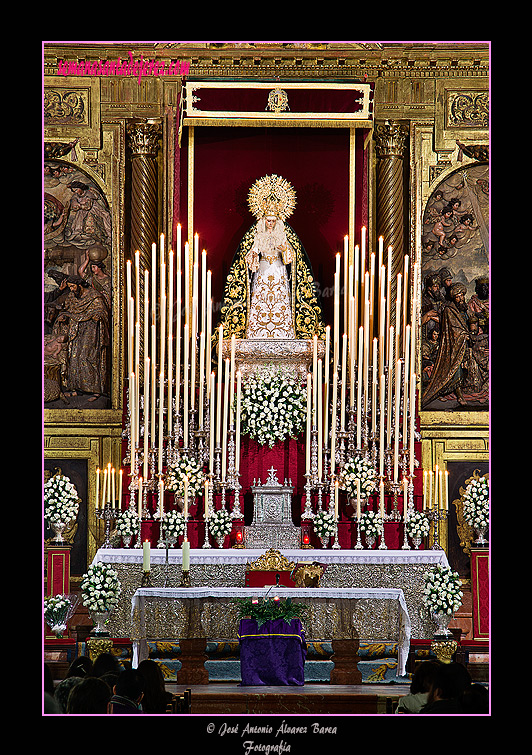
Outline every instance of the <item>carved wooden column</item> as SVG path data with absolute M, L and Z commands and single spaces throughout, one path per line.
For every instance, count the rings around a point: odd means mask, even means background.
M 395 298 L 396 276 L 402 271 L 405 251 L 404 161 L 406 142 L 408 134 L 408 128 L 395 121 L 386 121 L 376 127 L 374 134 L 377 159 L 376 173 L 377 179 L 377 237 L 382 236 L 384 240 L 385 250 L 389 245 L 393 246 L 392 267 L 392 302 Z
M 143 121 L 131 120 L 126 125 L 131 161 L 131 227 L 130 256 L 133 261 L 135 252 L 139 251 L 142 265 L 150 270 L 151 264 L 151 245 L 158 240 L 158 176 L 157 155 L 160 139 L 162 135 L 162 124 L 157 121 Z

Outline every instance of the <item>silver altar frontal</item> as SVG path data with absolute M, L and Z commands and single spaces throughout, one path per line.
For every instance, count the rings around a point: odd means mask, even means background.
M 413 639 L 432 637 L 434 632 L 434 621 L 424 602 L 424 574 L 433 565 L 449 566 L 444 550 L 336 550 L 321 549 L 311 550 L 282 548 L 281 554 L 291 562 L 298 563 L 315 560 L 326 567 L 320 582 L 320 589 L 334 588 L 339 590 L 362 589 L 401 589 L 404 597 Z M 190 580 L 192 588 L 204 588 L 208 590 L 225 587 L 245 589 L 245 576 L 250 564 L 263 554 L 264 550 L 246 548 L 238 549 L 200 549 L 190 549 Z M 132 631 L 131 600 L 141 585 L 143 573 L 143 552 L 141 548 L 121 549 L 102 549 L 97 552 L 93 563 L 102 562 L 109 564 L 117 571 L 121 585 L 120 603 L 109 619 L 109 631 L 116 637 L 129 637 Z M 150 558 L 152 588 L 179 588 L 182 574 L 182 550 L 178 547 L 169 549 L 167 558 L 164 550 L 152 548 Z M 312 601 L 317 594 L 314 587 L 305 588 L 306 601 Z
M 263 484 L 254 480 L 251 490 L 253 494 L 254 512 L 252 525 L 244 527 L 244 545 L 249 548 L 299 548 L 301 544 L 301 529 L 292 523 L 292 499 L 293 487 L 290 480 L 280 484 L 275 470 L 272 466 L 269 471 L 267 482 Z

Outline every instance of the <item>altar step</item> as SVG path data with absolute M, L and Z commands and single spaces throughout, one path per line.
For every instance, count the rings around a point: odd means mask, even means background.
M 359 651 L 360 660 L 358 667 L 364 684 L 390 683 L 397 680 L 398 659 L 397 654 L 398 642 L 385 640 L 378 642 L 361 640 Z M 208 671 L 210 683 L 240 682 L 241 678 L 240 673 L 239 646 L 238 642 L 207 642 L 205 667 Z M 331 659 L 333 654 L 331 642 L 309 642 L 304 670 L 306 682 L 329 683 L 334 663 Z M 179 642 L 166 641 L 148 642 L 149 656 L 160 665 L 166 682 L 178 682 L 178 672 L 181 667 Z M 408 683 L 408 676 L 404 679 Z

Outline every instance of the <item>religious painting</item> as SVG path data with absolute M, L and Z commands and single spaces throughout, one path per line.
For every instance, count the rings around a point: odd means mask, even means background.
M 51 409 L 105 409 L 110 407 L 110 354 L 112 299 L 113 294 L 111 257 L 112 227 L 111 213 L 105 196 L 97 182 L 79 168 L 66 161 L 52 159 L 44 161 L 44 236 L 44 406 Z
M 423 215 L 422 258 L 422 294 L 421 317 L 422 339 L 422 409 L 440 411 L 487 411 L 489 406 L 489 164 L 475 163 L 455 171 L 442 180 L 429 198 Z

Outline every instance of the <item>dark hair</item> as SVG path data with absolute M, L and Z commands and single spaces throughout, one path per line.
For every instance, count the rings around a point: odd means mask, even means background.
M 144 682 L 139 672 L 135 669 L 128 670 L 124 670 L 119 676 L 116 681 L 115 688 L 115 694 L 133 701 L 137 701 L 144 691 Z
M 453 662 L 448 664 L 442 663 L 436 673 L 432 684 L 431 693 L 438 693 L 439 699 L 453 699 L 458 697 L 469 688 L 471 681 L 471 677 L 465 666 L 457 662 Z
M 104 652 L 97 656 L 94 662 L 93 669 L 93 675 L 96 677 L 100 677 L 107 673 L 114 673 L 119 674 L 122 670 L 122 669 L 118 660 L 112 653 Z
M 421 661 L 416 667 L 413 675 L 410 690 L 411 694 L 424 693 L 428 693 L 438 670 L 440 665 L 439 661 L 428 660 L 430 661 Z
M 72 714 L 102 714 L 107 713 L 107 707 L 108 703 L 111 698 L 111 691 L 109 687 L 103 680 L 93 677 L 83 679 L 71 689 L 67 702 L 67 713 Z
M 160 665 L 155 661 L 151 659 L 146 659 L 140 662 L 137 669 L 143 680 L 144 684 L 144 695 L 142 701 L 143 710 L 147 713 L 164 713 L 166 710 L 166 706 L 168 698 L 165 687 L 164 678 Z
M 82 655 L 74 659 L 71 663 L 67 673 L 67 677 L 74 676 L 84 678 L 93 674 L 93 664 L 91 659 L 87 656 Z

